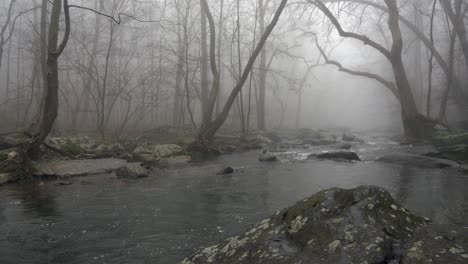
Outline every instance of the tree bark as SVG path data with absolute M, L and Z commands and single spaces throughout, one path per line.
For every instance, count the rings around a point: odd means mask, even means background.
M 200 11 L 201 27 L 201 57 L 200 62 L 201 60 L 200 77 L 201 96 L 202 114 L 202 119 L 203 121 L 206 117 L 203 116 L 207 113 L 206 110 L 207 105 L 208 85 L 208 61 L 207 38 L 207 34 L 206 17 L 202 2 L 200 2 L 200 6 L 201 12 Z
M 266 130 L 265 129 L 265 112 L 266 104 L 265 106 L 266 94 L 266 73 L 267 75 L 266 66 L 266 49 L 262 48 L 260 55 L 259 76 L 259 88 L 258 96 L 257 119 L 257 128 L 262 131 Z M 260 0 L 259 5 L 260 10 L 259 11 L 259 25 L 260 35 L 263 35 L 265 30 L 265 20 L 266 6 L 262 0 Z
M 62 6 L 62 0 L 54 0 L 50 18 L 47 46 L 47 56 L 46 65 L 47 75 L 44 81 L 44 85 L 45 93 L 43 106 L 38 124 L 38 132 L 32 145 L 31 149 L 37 149 L 44 141 L 50 132 L 54 124 L 58 114 L 58 93 L 59 89 L 58 66 L 58 60 L 60 56 L 65 48 L 69 38 L 70 32 L 70 18 L 69 13 L 68 0 L 63 0 L 63 5 L 65 20 L 65 33 L 59 46 L 58 41 L 60 17 Z

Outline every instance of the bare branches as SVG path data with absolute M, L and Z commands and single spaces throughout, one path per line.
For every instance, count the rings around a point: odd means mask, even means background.
M 137 18 L 132 15 L 131 15 L 124 13 L 118 13 L 116 18 L 113 16 L 88 7 L 81 6 L 75 5 L 68 5 L 69 8 L 74 8 L 86 10 L 97 14 L 108 18 L 115 22 L 115 23 L 120 25 L 122 22 L 122 17 L 126 17 L 136 21 L 138 22 L 147 23 L 159 23 L 162 21 L 158 20 L 144 20 Z
M 341 25 L 337 19 L 328 8 L 326 5 L 319 0 L 308 0 L 308 2 L 314 5 L 322 11 L 329 19 L 335 27 L 340 35 L 340 36 L 348 38 L 353 38 L 361 41 L 365 44 L 363 45 L 368 45 L 374 48 L 384 55 L 386 57 L 390 59 L 391 57 L 391 53 L 385 48 L 381 45 L 371 40 L 366 36 L 351 32 L 348 32 L 343 29 Z
M 398 91 L 395 86 L 393 82 L 387 80 L 376 74 L 371 73 L 367 72 L 359 71 L 352 70 L 345 67 L 340 63 L 336 61 L 332 60 L 329 59 L 328 56 L 324 50 L 319 44 L 317 36 L 315 36 L 315 43 L 317 48 L 324 59 L 326 64 L 328 64 L 336 66 L 339 70 L 339 71 L 347 73 L 352 75 L 364 77 L 375 80 L 376 81 L 380 83 L 390 90 L 394 96 L 399 100 L 399 96 Z

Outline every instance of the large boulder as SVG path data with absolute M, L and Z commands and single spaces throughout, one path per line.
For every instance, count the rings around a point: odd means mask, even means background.
M 262 264 L 317 263 L 370 263 L 399 263 L 404 249 L 405 241 L 412 237 L 415 231 L 424 224 L 424 219 L 413 214 L 399 205 L 388 192 L 378 187 L 370 186 L 362 186 L 352 189 L 344 189 L 334 188 L 317 193 L 306 199 L 301 201 L 269 218 L 259 222 L 242 235 L 233 237 L 219 244 L 199 250 L 191 256 L 182 261 L 183 264 L 199 264 L 203 263 L 230 264 Z
M 334 152 L 328 152 L 317 154 L 313 154 L 309 155 L 309 159 L 313 158 L 324 159 L 340 160 L 349 161 L 360 161 L 360 159 L 358 155 L 354 152 L 348 151 L 336 151 Z
M 376 161 L 395 164 L 406 166 L 410 166 L 424 168 L 437 168 L 456 167 L 460 165 L 453 161 L 421 155 L 416 154 L 404 153 L 391 153 L 382 156 L 376 159 Z
M 402 263 L 409 264 L 443 263 L 458 264 L 464 264 L 468 263 L 468 227 L 464 227 L 444 225 L 428 225 L 417 230 L 408 247 L 408 249 L 403 257 Z
M 349 133 L 346 133 L 342 135 L 342 139 L 343 141 L 352 142 L 357 142 L 364 143 L 364 140 L 361 139 L 354 135 Z

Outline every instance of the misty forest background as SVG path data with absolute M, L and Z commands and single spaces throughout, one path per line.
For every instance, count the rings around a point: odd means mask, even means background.
M 100 136 L 117 138 L 168 125 L 183 131 L 197 131 L 203 137 L 210 138 L 219 128 L 245 135 L 257 130 L 297 129 L 302 127 L 395 133 L 403 132 L 412 137 L 422 137 L 426 124 L 462 126 L 468 110 L 468 40 L 466 34 L 468 4 L 461 0 L 342 0 L 282 0 L 220 0 L 216 1 L 182 0 L 50 0 L 0 0 L 0 132 L 30 130 L 40 134 L 71 132 L 96 133 Z M 56 92 L 54 100 L 54 61 L 58 62 Z M 53 113 L 55 98 L 58 102 L 56 120 Z

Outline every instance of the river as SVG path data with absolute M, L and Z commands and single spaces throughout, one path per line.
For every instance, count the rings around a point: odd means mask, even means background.
M 215 159 L 180 167 L 168 168 L 155 171 L 151 177 L 136 180 L 118 179 L 112 174 L 74 178 L 71 185 L 59 185 L 53 180 L 39 180 L 0 186 L 0 264 L 36 263 L 70 264 L 75 263 L 146 263 L 169 264 L 176 263 L 194 251 L 198 247 L 212 244 L 243 231 L 250 225 L 289 205 L 322 189 L 335 186 L 349 188 L 364 184 L 380 186 L 390 191 L 394 197 L 408 208 L 439 223 L 450 223 L 468 225 L 468 176 L 454 169 L 426 169 L 373 162 L 375 154 L 397 146 L 390 144 L 367 144 L 356 148 L 365 161 L 355 163 L 312 160 L 302 160 L 308 150 L 295 150 L 283 153 L 280 157 L 281 162 L 271 163 L 258 162 L 258 152 L 254 151 L 221 156 Z M 216 175 L 219 166 L 232 166 L 237 170 L 234 174 Z

